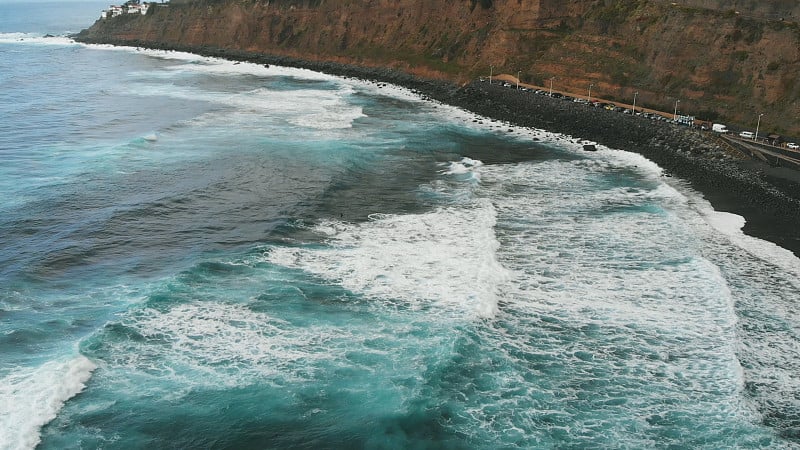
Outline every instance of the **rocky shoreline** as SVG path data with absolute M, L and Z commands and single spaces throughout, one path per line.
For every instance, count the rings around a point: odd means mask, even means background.
M 203 46 L 195 47 L 136 41 L 97 41 L 78 34 L 74 37 L 78 42 L 119 45 L 179 51 L 265 65 L 276 65 L 302 68 L 330 74 L 394 84 L 411 89 L 428 98 L 516 126 L 537 128 L 594 141 L 605 146 L 640 154 L 662 167 L 666 173 L 686 180 L 709 200 L 716 210 L 729 212 L 746 217 L 745 233 L 776 243 L 800 256 L 800 172 L 775 168 L 734 155 L 713 134 L 661 122 L 655 123 L 645 118 L 622 114 L 567 101 L 478 81 L 460 87 L 445 81 L 418 78 L 394 69 L 355 66 L 331 62 L 306 60 Z

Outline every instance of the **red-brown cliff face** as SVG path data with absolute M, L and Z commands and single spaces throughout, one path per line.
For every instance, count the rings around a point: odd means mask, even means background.
M 752 2 L 729 0 L 691 0 L 675 2 L 656 0 L 218 0 L 173 0 L 169 6 L 156 6 L 146 15 L 100 20 L 82 35 L 91 40 L 133 40 L 158 43 L 232 48 L 307 59 L 399 68 L 421 76 L 443 78 L 459 82 L 490 73 L 509 73 L 536 84 L 549 86 L 551 78 L 556 89 L 585 93 L 591 82 L 593 95 L 629 102 L 638 91 L 637 104 L 670 110 L 678 99 L 680 112 L 708 119 L 718 118 L 753 127 L 759 113 L 763 113 L 762 130 L 800 133 L 800 28 L 796 22 L 800 9 L 794 2 L 779 0 Z

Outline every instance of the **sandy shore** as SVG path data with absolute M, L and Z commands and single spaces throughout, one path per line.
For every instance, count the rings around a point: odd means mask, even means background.
M 391 69 L 353 66 L 329 62 L 309 61 L 208 47 L 190 47 L 134 41 L 116 42 L 92 42 L 181 51 L 246 62 L 304 68 L 330 74 L 391 83 L 411 89 L 426 97 L 516 126 L 537 128 L 594 141 L 609 147 L 641 154 L 663 168 L 668 175 L 682 178 L 703 194 L 717 210 L 742 215 L 746 220 L 744 233 L 776 243 L 800 256 L 800 172 L 772 167 L 732 153 L 710 132 L 703 132 L 663 122 L 654 122 L 645 118 L 613 112 L 559 99 L 478 81 L 460 87 L 446 81 L 422 79 Z

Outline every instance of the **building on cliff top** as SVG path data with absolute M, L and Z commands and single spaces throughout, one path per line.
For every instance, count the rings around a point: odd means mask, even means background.
M 121 5 L 111 5 L 109 9 L 101 11 L 101 19 L 105 19 L 119 16 L 123 14 L 139 14 L 144 15 L 148 12 L 150 7 L 156 3 L 152 2 L 141 2 L 138 0 L 131 0 Z

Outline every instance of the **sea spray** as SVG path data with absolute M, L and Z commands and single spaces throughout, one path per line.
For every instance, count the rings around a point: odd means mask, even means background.
M 35 448 L 40 442 L 40 428 L 55 418 L 58 412 L 66 401 L 83 391 L 96 365 L 84 356 L 77 356 L 65 361 L 50 361 L 37 367 L 15 369 L 0 380 L 0 419 L 0 448 L 11 450 Z

